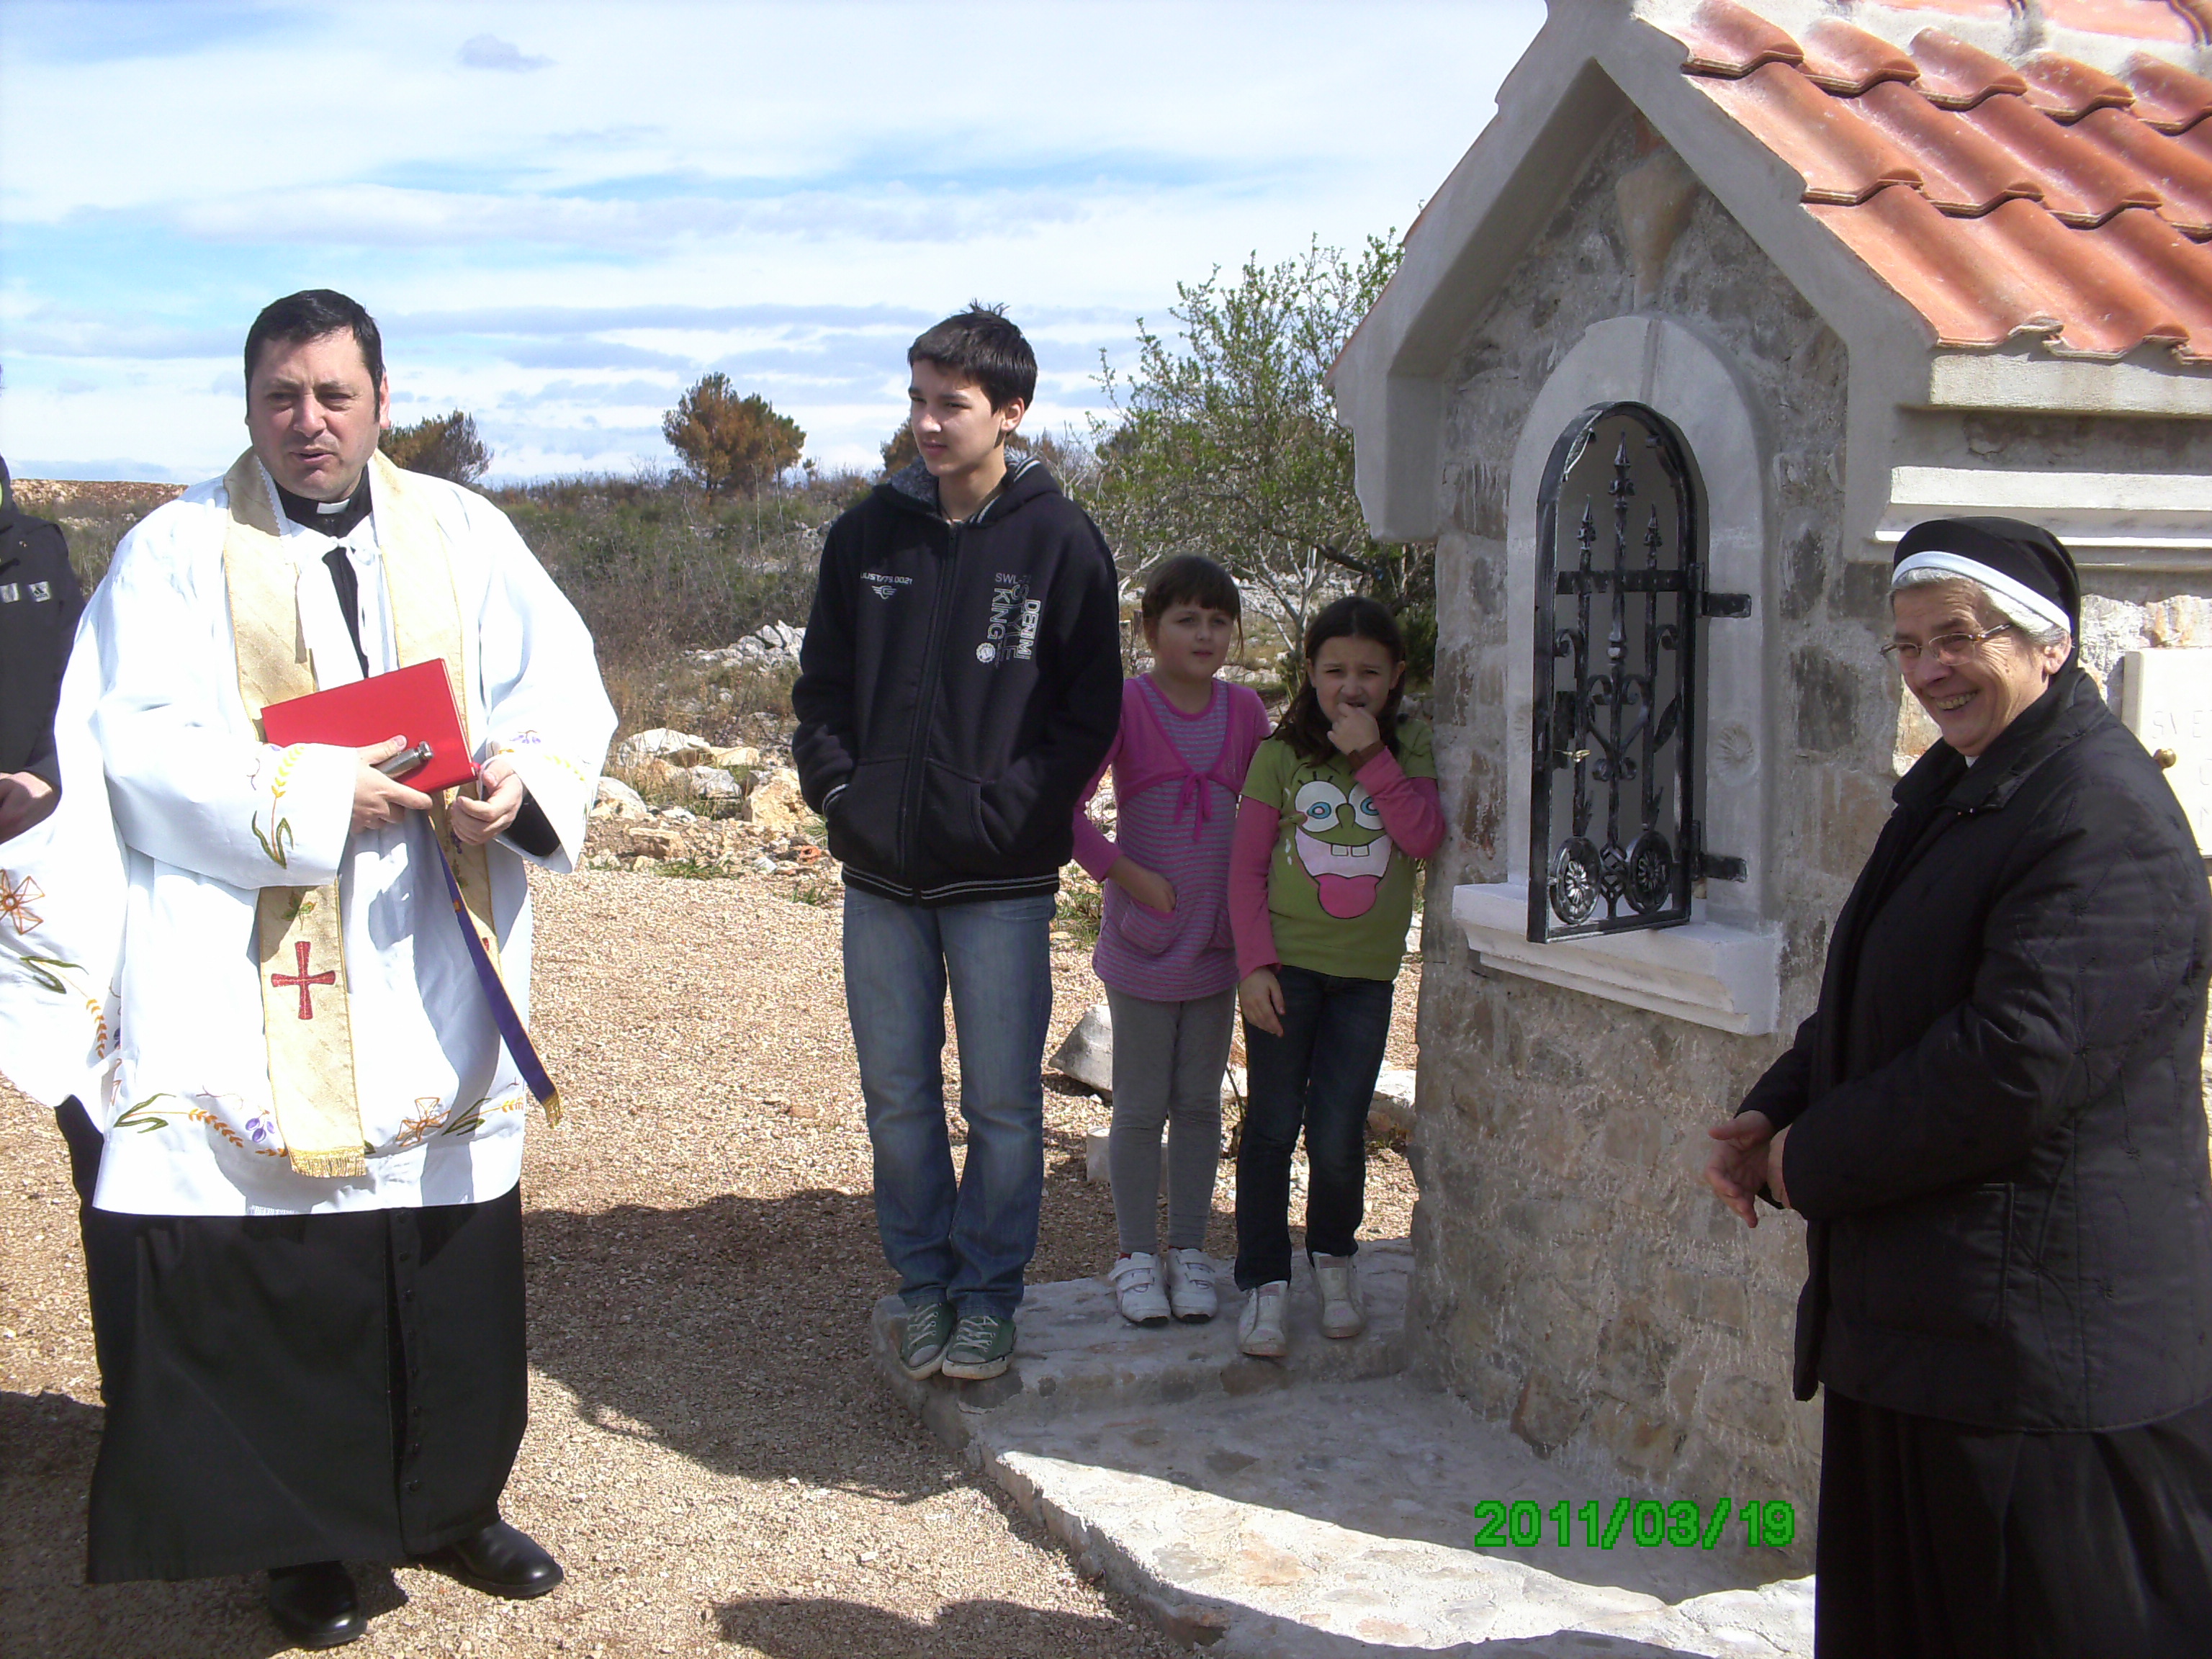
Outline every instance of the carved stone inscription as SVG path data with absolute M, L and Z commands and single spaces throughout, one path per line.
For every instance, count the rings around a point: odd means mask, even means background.
M 2212 649 L 2164 649 L 2125 653 L 2121 659 L 2121 711 L 2124 720 L 2162 762 L 2171 754 L 2166 775 L 2188 815 L 2201 853 L 2212 854 Z

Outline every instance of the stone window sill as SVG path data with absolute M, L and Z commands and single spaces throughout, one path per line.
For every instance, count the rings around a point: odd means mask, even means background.
M 1485 968 L 1521 975 L 1738 1035 L 1763 1035 L 1774 1030 L 1778 1015 L 1781 942 L 1778 930 L 1755 931 L 1700 919 L 1678 927 L 1538 944 L 1527 939 L 1528 886 L 1524 880 L 1461 885 L 1453 890 L 1453 915 Z

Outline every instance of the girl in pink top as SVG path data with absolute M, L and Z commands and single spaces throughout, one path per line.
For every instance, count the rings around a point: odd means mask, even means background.
M 1215 679 L 1239 624 L 1240 599 L 1231 578 L 1211 560 L 1189 555 L 1167 561 L 1152 574 L 1140 605 L 1140 622 L 1155 663 L 1149 674 L 1125 681 L 1120 732 L 1100 770 L 1115 772 L 1118 843 L 1102 834 L 1083 811 L 1097 787 L 1095 777 L 1074 812 L 1075 855 L 1105 887 L 1104 915 L 1093 964 L 1107 991 L 1115 1035 L 1109 1163 L 1121 1252 L 1112 1273 L 1120 1312 L 1138 1325 L 1209 1319 L 1218 1308 L 1213 1265 L 1202 1249 L 1218 1159 L 1220 1086 L 1232 1036 L 1238 971 L 1228 913 L 1228 858 L 1246 766 L 1268 726 L 1256 693 Z M 1168 1249 L 1156 1254 L 1162 1125 L 1170 1122 Z

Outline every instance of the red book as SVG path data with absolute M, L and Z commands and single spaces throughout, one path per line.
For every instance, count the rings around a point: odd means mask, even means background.
M 364 749 L 402 736 L 409 745 L 429 744 L 430 756 L 421 766 L 397 775 L 398 781 L 422 792 L 433 793 L 472 781 L 477 773 L 464 736 L 446 664 L 434 659 L 355 683 L 264 707 L 262 717 L 266 740 L 274 744 L 313 744 Z

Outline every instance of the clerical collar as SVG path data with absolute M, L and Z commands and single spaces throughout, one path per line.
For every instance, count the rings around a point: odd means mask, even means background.
M 359 483 L 352 495 L 342 502 L 319 503 L 287 490 L 280 484 L 275 487 L 286 516 L 296 524 L 333 538 L 343 538 L 371 513 L 370 476 L 365 468 Z

